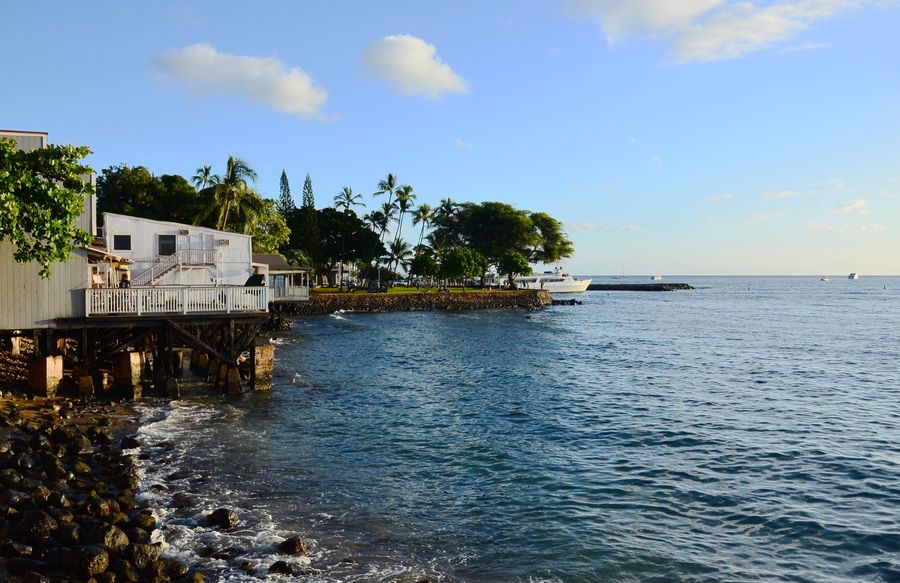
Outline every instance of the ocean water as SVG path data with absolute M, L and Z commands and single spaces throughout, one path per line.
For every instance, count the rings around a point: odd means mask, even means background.
M 589 292 L 578 296 L 585 304 L 528 312 L 346 314 L 300 319 L 278 342 L 274 390 L 235 400 L 196 398 L 146 410 L 141 439 L 149 445 L 160 443 L 142 463 L 142 496 L 163 507 L 177 492 L 193 494 L 197 505 L 160 511 L 158 538 L 166 543 L 166 555 L 201 563 L 212 581 L 265 580 L 267 567 L 280 557 L 271 545 L 295 532 L 308 539 L 313 551 L 301 565 L 307 581 L 461 582 L 740 581 L 900 581 L 900 278 L 865 277 L 859 280 L 804 278 L 678 278 L 698 286 L 695 291 L 671 293 Z M 203 515 L 220 505 L 237 509 L 243 523 L 223 534 L 204 525 Z

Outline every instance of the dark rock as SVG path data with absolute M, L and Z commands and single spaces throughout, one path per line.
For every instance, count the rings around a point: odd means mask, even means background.
M 172 506 L 176 508 L 183 508 L 192 507 L 197 504 L 197 497 L 192 494 L 180 492 L 173 495 Z
M 88 515 L 95 518 L 106 518 L 110 516 L 111 512 L 109 505 L 105 500 L 95 499 L 84 505 L 83 512 Z
M 179 470 L 169 475 L 168 478 L 170 480 L 176 480 L 185 479 L 191 477 L 192 472 L 188 470 Z
M 238 515 L 232 510 L 224 508 L 221 508 L 216 510 L 208 516 L 208 520 L 212 525 L 226 529 L 236 527 L 240 522 Z
M 51 490 L 42 484 L 39 484 L 32 492 L 32 496 L 34 500 L 40 504 L 44 505 L 48 502 L 51 495 Z
M 89 577 L 101 574 L 106 571 L 109 566 L 109 555 L 105 550 L 98 546 L 89 545 L 87 546 L 77 546 L 72 548 L 67 555 L 65 561 L 67 568 L 73 574 Z
M 59 536 L 62 542 L 69 545 L 75 545 L 81 542 L 82 535 L 79 525 L 75 524 L 65 524 L 60 527 Z
M 132 449 L 140 447 L 140 444 L 134 436 L 126 436 L 121 440 L 120 445 L 123 450 L 128 449 Z
M 28 558 L 18 557 L 10 558 L 6 563 L 6 567 L 9 572 L 13 574 L 20 575 L 31 571 L 41 573 L 48 570 L 48 566 L 41 561 Z
M 18 469 L 22 470 L 26 470 L 31 469 L 34 465 L 34 460 L 28 454 L 23 452 L 16 456 L 15 464 Z
M 282 560 L 278 560 L 269 567 L 268 572 L 271 573 L 287 575 L 295 575 L 296 573 L 294 566 Z
M 150 534 L 145 530 L 141 528 L 137 527 L 132 527 L 127 532 L 128 536 L 131 542 L 140 543 L 148 543 L 150 540 Z
M 48 500 L 49 504 L 57 508 L 67 508 L 71 506 L 71 503 L 63 492 L 55 491 L 53 493 L 52 491 Z
M 51 583 L 51 579 L 41 574 L 34 571 L 28 571 L 21 576 L 22 583 Z
M 48 513 L 52 515 L 56 519 L 58 524 L 62 527 L 62 525 L 74 522 L 75 518 L 74 514 L 67 510 L 53 507 L 48 509 Z
M 233 559 L 242 554 L 242 549 L 237 547 L 232 546 L 225 549 L 219 550 L 213 553 L 211 556 L 216 559 L 229 561 Z
M 132 562 L 136 568 L 141 569 L 145 568 L 153 562 L 158 560 L 160 556 L 162 548 L 160 543 L 152 544 L 133 543 L 128 546 L 128 554 Z
M 0 553 L 6 556 L 31 557 L 33 551 L 33 547 L 15 541 L 10 539 L 5 539 L 0 542 Z
M 285 540 L 278 544 L 277 548 L 279 552 L 291 555 L 305 555 L 309 553 L 309 549 L 306 541 L 297 536 L 293 536 Z
M 204 583 L 204 577 L 201 573 L 195 572 L 190 575 L 190 577 L 186 580 L 190 583 Z
M 116 579 L 116 575 L 115 572 L 107 570 L 107 571 L 103 573 L 96 576 L 97 583 L 115 583 Z
M 249 575 L 255 574 L 255 569 L 253 565 L 248 561 L 243 561 L 239 564 L 239 568 L 244 572 Z
M 166 569 L 165 571 L 169 578 L 173 579 L 177 579 L 186 575 L 189 570 L 187 566 L 183 563 L 179 561 L 166 561 Z
M 142 511 L 131 521 L 130 525 L 133 527 L 140 528 L 149 531 L 156 529 L 156 520 L 149 511 Z
M 113 562 L 112 569 L 116 575 L 116 579 L 123 582 L 135 582 L 139 580 L 139 575 L 130 561 L 122 559 L 118 559 Z
M 75 474 L 86 475 L 91 474 L 92 470 L 91 466 L 86 463 L 83 460 L 79 459 L 72 464 L 72 470 Z
M 76 433 L 70 440 L 67 445 L 70 452 L 75 455 L 89 454 L 93 452 L 93 445 L 89 438 L 80 433 Z
M 130 543 L 128 536 L 119 527 L 112 525 L 107 525 L 100 528 L 99 536 L 99 541 L 102 546 L 112 552 L 122 552 Z
M 29 510 L 24 512 L 18 526 L 19 534 L 26 540 L 38 541 L 47 539 L 58 531 L 58 524 L 54 518 L 45 512 L 38 510 Z
M 0 471 L 0 483 L 9 488 L 16 487 L 22 479 L 21 475 L 15 468 L 5 468 Z

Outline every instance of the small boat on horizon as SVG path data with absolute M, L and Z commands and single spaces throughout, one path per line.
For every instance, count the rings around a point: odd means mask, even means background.
M 657 274 L 650 277 L 651 281 L 659 281 L 663 279 L 662 275 Z
M 856 272 L 853 272 L 848 275 L 848 279 L 852 280 L 856 280 L 860 278 Z
M 819 281 L 826 282 L 830 281 L 830 279 L 828 275 L 823 275 Z

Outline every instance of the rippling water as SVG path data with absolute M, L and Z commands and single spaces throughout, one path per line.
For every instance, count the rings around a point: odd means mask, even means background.
M 296 531 L 312 541 L 313 553 L 306 568 L 309 581 L 562 581 L 900 581 L 900 278 L 820 281 L 816 278 L 688 278 L 697 291 L 661 294 L 587 292 L 582 305 L 527 312 L 351 314 L 301 319 L 278 347 L 275 390 L 228 404 L 217 398 L 180 401 L 170 408 L 148 411 L 145 442 L 172 441 L 144 462 L 144 495 L 165 504 L 176 490 L 194 492 L 201 505 L 166 511 L 160 518 L 168 555 L 201 561 L 217 580 L 261 579 L 274 559 L 271 544 Z M 244 522 L 235 532 L 222 534 L 204 527 L 199 515 L 226 502 L 237 508 Z

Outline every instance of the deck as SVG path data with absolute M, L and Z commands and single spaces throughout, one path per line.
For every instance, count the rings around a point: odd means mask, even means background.
M 268 312 L 269 300 L 266 287 L 222 286 L 155 286 L 147 287 L 85 289 L 85 317 L 133 315 L 137 317 L 171 314 L 204 314 L 261 313 Z

